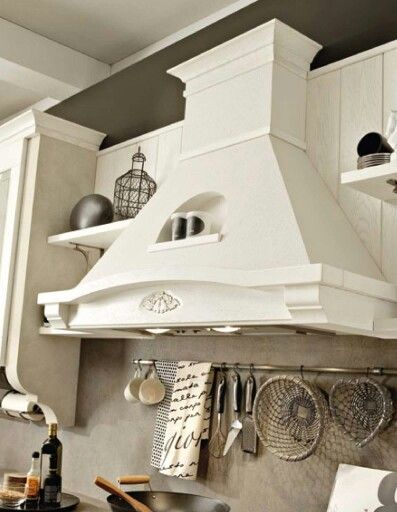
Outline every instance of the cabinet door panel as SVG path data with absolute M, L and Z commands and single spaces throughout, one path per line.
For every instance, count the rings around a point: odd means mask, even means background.
M 8 199 L 10 184 L 10 180 L 11 170 L 6 170 L 1 172 L 0 173 L 0 262 L 1 260 L 5 230 L 6 218 Z
M 9 315 L 12 288 L 14 265 L 21 205 L 26 149 L 26 140 L 14 146 L 15 153 L 10 162 L 7 162 L 8 158 L 4 158 L 0 150 L 0 268 L 0 366 L 4 366 L 5 362 Z

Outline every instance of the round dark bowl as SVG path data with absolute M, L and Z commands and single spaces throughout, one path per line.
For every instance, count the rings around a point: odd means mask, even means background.
M 195 495 L 182 493 L 149 491 L 138 491 L 136 492 L 128 492 L 129 495 L 148 506 L 154 512 L 229 512 L 230 508 L 227 504 L 219 500 L 211 498 Z M 112 512 L 120 512 L 133 511 L 132 507 L 120 498 L 114 495 L 109 495 L 107 500 L 111 508 Z

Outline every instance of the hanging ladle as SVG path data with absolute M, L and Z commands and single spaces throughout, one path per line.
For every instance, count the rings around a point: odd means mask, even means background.
M 117 496 L 126 502 L 137 512 L 153 512 L 149 507 L 135 499 L 118 487 L 111 482 L 102 477 L 97 476 L 94 482 L 97 486 L 109 493 Z

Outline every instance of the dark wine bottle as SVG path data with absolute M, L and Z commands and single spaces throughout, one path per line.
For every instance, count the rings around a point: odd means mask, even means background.
M 57 469 L 55 466 L 54 468 L 50 468 L 48 473 L 45 477 L 43 482 L 42 499 L 41 503 L 44 507 L 51 506 L 58 506 L 61 504 L 61 500 L 62 478 L 58 474 Z
M 62 472 L 62 444 L 57 436 L 57 424 L 49 424 L 48 431 L 48 437 L 44 442 L 41 449 L 41 501 L 45 502 L 44 492 L 45 480 L 51 473 L 52 477 L 55 473 L 59 477 L 60 483 L 60 487 L 59 492 L 61 492 Z

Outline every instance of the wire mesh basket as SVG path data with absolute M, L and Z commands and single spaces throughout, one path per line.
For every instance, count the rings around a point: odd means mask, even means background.
M 331 412 L 333 418 L 336 424 L 347 434 L 352 438 L 358 447 L 362 447 L 366 445 L 378 434 L 384 430 L 391 421 L 394 411 L 392 399 L 388 389 L 374 380 L 367 377 L 361 377 L 353 379 L 342 379 L 336 382 L 332 388 L 329 399 Z
M 308 382 L 295 376 L 278 376 L 268 380 L 262 385 L 257 394 L 254 405 L 254 420 L 258 436 L 267 449 L 281 459 L 288 461 L 299 461 L 307 458 L 314 453 L 322 438 L 328 418 L 328 410 L 325 398 L 320 389 Z

